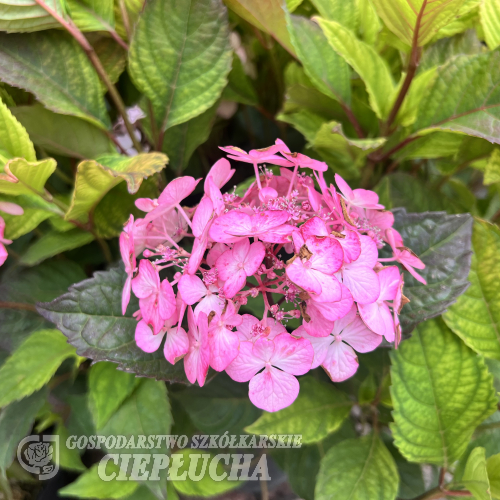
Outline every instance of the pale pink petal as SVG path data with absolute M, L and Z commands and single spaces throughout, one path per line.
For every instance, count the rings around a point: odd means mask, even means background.
M 368 267 L 357 267 L 353 269 L 348 266 L 343 270 L 343 282 L 349 289 L 355 301 L 361 304 L 367 304 L 375 302 L 378 298 L 380 293 L 380 286 L 378 277 L 376 272 L 372 269 Z
M 353 303 L 353 305 L 347 314 L 335 322 L 332 332 L 333 335 L 340 335 L 344 329 L 348 327 L 357 317 L 357 307 Z
M 311 301 L 307 301 L 308 307 L 313 304 L 327 320 L 335 321 L 345 316 L 350 310 L 354 302 L 352 295 L 349 290 L 345 285 L 341 284 L 341 290 L 342 298 L 338 301 L 330 303 L 317 302 L 313 295 Z
M 130 299 L 131 291 L 131 276 L 128 276 L 125 282 L 124 287 L 122 293 L 122 314 L 125 315 Z
M 132 279 L 132 289 L 135 295 L 140 299 L 149 297 L 152 294 L 158 291 L 160 287 L 160 279 L 157 271 L 149 260 L 144 259 L 139 262 L 139 272 L 136 278 Z
M 255 343 L 253 347 L 253 355 L 258 359 L 264 362 L 269 362 L 274 354 L 275 348 L 275 344 L 272 340 L 265 338 L 259 338 Z M 286 335 L 289 336 L 287 332 Z
M 213 212 L 214 208 L 211 200 L 207 197 L 208 198 L 203 198 L 197 208 L 192 220 L 193 232 L 194 237 L 200 237 L 205 229 L 208 223 L 213 216 Z
M 196 180 L 192 177 L 188 176 L 178 177 L 170 182 L 163 191 L 158 199 L 159 205 L 167 205 L 174 206 L 179 203 L 185 198 L 192 193 L 201 179 Z
M 247 276 L 251 276 L 255 273 L 261 264 L 265 256 L 265 249 L 264 245 L 260 242 L 256 242 L 251 244 L 247 255 L 244 261 L 244 270 Z M 235 243 L 235 248 L 239 244 Z
M 313 255 L 310 259 L 310 263 L 312 268 L 325 274 L 333 274 L 339 270 L 343 262 L 343 251 L 341 245 L 337 240 L 327 237 L 317 237 L 313 236 L 306 239 L 306 246 Z
M 343 249 L 344 253 L 344 262 L 347 264 L 358 259 L 360 255 L 361 251 L 361 247 L 360 238 L 358 234 L 353 231 L 347 230 L 343 233 L 345 234 L 345 238 L 339 238 L 338 240 Z
M 171 317 L 175 313 L 176 309 L 176 301 L 172 286 L 167 279 L 166 279 L 161 282 L 160 292 L 158 296 L 158 310 L 161 318 L 165 320 Z
M 385 313 L 386 308 L 390 317 L 390 312 L 387 305 L 382 302 L 377 301 L 370 304 L 358 304 L 359 312 L 361 317 L 364 322 L 371 330 L 379 335 L 384 335 L 386 331 Z M 391 320 L 392 323 L 392 317 Z
M 145 212 L 149 212 L 156 208 L 158 206 L 157 201 L 149 198 L 138 198 L 135 202 L 136 207 L 140 210 Z
M 345 197 L 346 197 L 347 201 L 349 201 L 354 198 L 354 194 L 352 190 L 349 186 L 339 174 L 335 174 L 335 181 L 340 190 Z
M 251 229 L 251 234 L 258 234 L 266 232 L 283 224 L 287 222 L 289 218 L 289 214 L 285 211 L 271 211 L 267 210 L 269 211 L 264 211 L 252 216 L 251 221 L 252 231 Z
M 333 329 L 334 321 L 329 320 L 325 318 L 318 307 L 316 307 L 316 303 L 312 301 L 307 301 L 306 311 L 310 318 L 310 321 L 308 322 L 304 319 L 303 323 L 303 327 L 309 335 L 316 337 L 324 337 L 330 335 Z
M 367 209 L 365 213 L 370 225 L 377 227 L 383 231 L 393 226 L 394 222 L 394 217 L 393 213 L 389 211 L 381 210 Z
M 213 204 L 213 208 L 218 215 L 219 215 L 224 211 L 225 207 L 222 194 L 219 188 L 217 187 L 212 179 L 209 179 L 208 185 L 209 189 L 208 195 L 211 200 Z
M 24 214 L 24 209 L 20 206 L 17 204 L 9 202 L 0 202 L 0 211 L 12 215 L 19 216 Z
M 197 304 L 194 310 L 194 315 L 197 319 L 200 312 L 204 312 L 208 316 L 213 310 L 216 314 L 221 315 L 223 310 L 225 301 L 218 296 L 218 295 L 213 293 L 209 293 Z
M 328 236 L 329 234 L 327 227 L 324 221 L 318 217 L 314 217 L 310 219 L 299 228 L 304 240 L 308 239 L 309 237 L 318 236 Z
M 171 364 L 175 364 L 180 359 L 186 355 L 189 349 L 189 339 L 187 334 L 182 327 L 175 327 L 168 330 L 166 340 L 164 346 L 164 356 Z
M 210 361 L 211 366 L 217 371 L 223 371 L 235 359 L 238 354 L 239 339 L 237 335 L 224 327 L 217 327 L 209 331 Z
M 238 382 L 247 382 L 260 370 L 265 367 L 265 362 L 258 358 L 253 353 L 253 343 L 248 341 L 240 342 L 238 356 L 226 367 L 226 373 L 234 380 Z
M 237 328 L 237 333 L 241 341 L 248 341 L 252 340 L 253 335 L 252 328 L 255 325 L 260 322 L 257 318 L 249 314 L 242 314 L 242 320 L 241 324 Z M 240 349 L 241 351 L 241 346 Z
M 229 181 L 234 174 L 235 170 L 231 168 L 230 162 L 226 158 L 221 158 L 212 166 L 205 180 L 205 192 L 207 192 L 208 179 L 212 178 L 216 186 L 220 189 Z
M 183 301 L 188 305 L 192 305 L 199 301 L 203 297 L 207 294 L 207 289 L 205 285 L 201 279 L 197 276 L 193 275 L 183 275 L 178 283 L 178 288 L 181 295 Z
M 136 326 L 135 335 L 135 341 L 138 347 L 145 352 L 150 353 L 154 352 L 158 349 L 161 344 L 162 340 L 164 336 L 164 331 L 154 335 L 151 329 L 145 321 L 141 320 Z
M 189 258 L 187 270 L 189 274 L 194 275 L 198 271 L 206 249 L 208 244 L 208 231 L 209 225 L 207 228 L 202 234 L 199 238 L 195 238 L 190 258 Z
M 349 264 L 349 267 L 353 267 L 364 266 L 371 268 L 375 267 L 378 259 L 378 249 L 374 241 L 370 237 L 365 235 L 360 236 L 361 251 L 360 256 L 354 261 Z
M 287 224 L 283 225 L 279 226 L 262 233 L 258 234 L 259 239 L 263 241 L 263 242 L 281 244 L 285 244 L 291 242 L 292 236 L 297 230 L 295 227 Z
M 305 290 L 319 295 L 322 290 L 320 283 L 311 269 L 306 269 L 300 258 L 296 258 L 286 269 L 286 273 L 289 279 L 294 283 Z
M 284 333 L 277 336 L 273 339 L 274 345 L 274 351 L 271 360 L 271 364 L 285 371 L 294 375 L 301 375 L 306 373 L 310 370 L 314 355 L 314 351 L 309 341 L 305 339 L 296 339 L 287 333 Z
M 325 302 L 329 303 L 334 302 L 341 300 L 342 296 L 342 291 L 341 286 L 338 280 L 333 276 L 326 275 L 315 270 L 311 270 L 311 274 L 313 274 L 315 278 L 320 284 L 322 290 L 320 294 L 313 297 L 316 302 Z
M 399 270 L 397 266 L 390 266 L 384 268 L 377 273 L 379 278 L 380 288 L 380 292 L 379 301 L 384 300 L 394 300 L 398 291 L 399 287 L 400 279 L 400 274 Z
M 225 282 L 223 287 L 225 298 L 231 298 L 245 286 L 247 275 L 243 269 L 239 269 L 230 274 Z
M 210 250 L 207 255 L 207 264 L 212 267 L 216 264 L 217 259 L 226 251 L 230 248 L 229 247 L 223 243 L 216 243 Z
M 233 250 L 227 250 L 217 259 L 216 263 L 216 267 L 218 271 L 218 275 L 221 280 L 228 280 L 232 276 L 243 269 L 239 266 L 239 262 L 235 259 L 234 255 Z M 246 240 L 249 247 L 248 239 Z
M 278 197 L 278 193 L 274 188 L 270 187 L 265 187 L 260 190 L 259 194 L 259 198 L 261 202 L 266 203 L 269 201 Z
M 329 348 L 325 359 L 322 366 L 325 370 L 333 382 L 341 382 L 349 378 L 355 374 L 359 365 L 356 354 L 351 347 L 344 343 L 338 338 Z
M 306 187 L 308 191 L 308 197 L 313 210 L 317 211 L 320 209 L 321 205 L 321 195 L 315 190 L 313 186 L 311 186 L 307 185 Z
M 295 336 L 301 337 L 308 340 L 311 344 L 313 348 L 314 352 L 314 356 L 311 369 L 317 368 L 320 364 L 321 365 L 326 357 L 329 347 L 334 340 L 334 338 L 330 335 L 319 337 L 310 335 L 304 327 L 304 325 L 302 325 L 291 334 Z
M 356 317 L 353 322 L 348 325 L 342 332 L 341 336 L 342 340 L 351 346 L 355 351 L 363 353 L 372 351 L 378 347 L 382 341 L 382 337 L 369 329 L 358 316 Z
M 249 398 L 255 406 L 269 412 L 274 412 L 284 408 L 292 404 L 297 397 L 300 389 L 299 382 L 294 376 L 271 367 L 266 368 L 264 371 L 256 375 L 250 380 L 249 389 Z
M 303 245 L 305 245 L 305 240 L 302 235 L 300 231 L 294 231 L 291 235 L 294 247 L 295 253 L 299 253 Z

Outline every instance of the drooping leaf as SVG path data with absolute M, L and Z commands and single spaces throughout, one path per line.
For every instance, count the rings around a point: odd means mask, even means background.
M 92 413 L 95 425 L 97 429 L 102 428 L 123 402 L 132 392 L 136 384 L 137 379 L 133 375 L 117 370 L 115 364 L 107 362 L 100 362 L 93 365 L 90 370 L 88 382 L 89 386 L 89 406 Z
M 347 106 L 351 105 L 350 69 L 342 57 L 329 46 L 327 39 L 320 28 L 316 23 L 303 17 L 287 15 L 289 32 L 293 44 L 306 73 L 317 88 L 326 95 L 338 101 Z
M 400 317 L 403 333 L 407 334 L 411 332 L 416 325 L 422 321 L 442 314 L 468 288 L 469 284 L 467 280 L 470 268 L 471 252 L 472 217 L 468 214 L 451 215 L 441 212 L 431 212 L 415 214 L 406 214 L 404 210 L 395 210 L 395 222 L 394 226 L 401 234 L 406 246 L 413 250 L 425 264 L 427 268 L 417 271 L 427 280 L 427 286 L 422 285 L 405 271 L 404 276 L 405 282 L 404 293 L 411 301 L 403 307 Z
M 114 11 L 113 0 L 66 0 L 67 7 L 72 20 L 81 31 L 108 31 L 114 28 Z
M 12 403 L 3 410 L 0 414 L 0 470 L 5 471 L 11 464 L 15 456 L 19 441 L 27 435 L 33 424 L 36 416 L 43 404 L 46 398 L 46 391 L 41 390 L 18 402 Z
M 465 0 L 418 0 L 414 2 L 407 0 L 372 0 L 378 13 L 390 30 L 399 37 L 402 41 L 411 46 L 414 39 L 417 46 L 421 46 L 430 41 L 437 31 L 453 20 L 458 10 Z
M 104 196 L 111 189 L 124 179 L 127 183 L 128 190 L 130 194 L 136 193 L 144 179 L 163 169 L 169 160 L 164 154 L 153 152 L 155 153 L 143 153 L 133 157 L 128 157 L 117 155 L 109 155 L 100 157 L 96 160 L 88 160 L 81 162 L 78 166 L 74 190 L 70 207 L 65 217 L 66 220 L 76 220 L 82 222 L 87 222 L 89 213 Z
M 335 389 L 331 384 L 321 382 L 311 377 L 301 378 L 301 391 L 294 403 L 288 407 L 273 413 L 265 413 L 254 423 L 246 428 L 244 431 L 255 434 L 301 434 L 303 443 L 312 443 L 320 441 L 329 434 L 337 430 L 348 416 L 352 404 L 345 394 Z
M 500 50 L 483 54 L 458 56 L 437 69 L 437 76 L 422 99 L 423 106 L 416 121 L 413 126 L 413 130 L 419 134 L 434 130 L 450 130 L 482 138 L 495 143 L 500 143 L 500 136 L 497 131 L 500 126 Z
M 471 285 L 444 316 L 446 323 L 470 348 L 487 357 L 500 360 L 500 231 L 498 227 L 485 221 L 476 220 L 473 227 L 472 244 L 473 252 L 470 274 L 468 278 Z
M 0 33 L 0 79 L 10 85 L 20 87 L 34 94 L 46 107 L 55 112 L 80 117 L 102 128 L 108 128 L 110 124 L 105 105 L 99 77 L 81 47 L 70 35 L 58 30 L 48 31 L 21 35 Z
M 78 354 L 98 361 L 111 361 L 118 364 L 125 371 L 157 379 L 186 382 L 182 361 L 172 365 L 166 361 L 162 349 L 150 354 L 144 352 L 135 345 L 135 330 L 137 323 L 131 313 L 139 308 L 137 301 L 132 297 L 126 316 L 121 315 L 121 295 L 126 276 L 122 268 L 115 268 L 106 272 L 97 272 L 92 279 L 86 280 L 71 287 L 68 293 L 49 303 L 38 304 L 38 309 L 45 318 L 55 323 L 68 338 L 69 342 L 76 347 Z
M 88 122 L 76 117 L 54 113 L 38 104 L 31 106 L 21 106 L 11 109 L 14 115 L 26 129 L 35 144 L 43 148 L 46 152 L 81 159 L 94 158 L 104 154 L 114 152 L 115 148 L 106 134 L 99 128 Z
M 391 369 L 393 412 L 394 422 L 391 426 L 396 445 L 403 456 L 409 461 L 442 465 L 446 467 L 460 457 L 465 450 L 476 426 L 495 411 L 497 402 L 491 376 L 488 372 L 483 361 L 456 336 L 449 330 L 440 318 L 425 322 L 417 327 L 411 339 L 403 341 L 398 350 L 391 353 L 392 365 Z
M 10 158 L 20 157 L 32 162 L 36 161 L 36 154 L 32 143 L 28 134 L 25 129 L 16 119 L 0 98 L 0 150 L 8 154 Z
M 469 456 L 461 481 L 464 485 L 473 495 L 476 500 L 491 500 L 490 487 L 488 478 L 487 467 L 484 448 L 478 447 L 473 450 Z
M 376 432 L 374 434 L 355 439 L 347 439 L 332 447 L 322 459 L 315 492 L 315 500 L 328 500 L 334 498 L 338 500 L 363 500 L 368 498 L 375 500 L 395 500 L 398 490 L 399 478 L 394 460 Z
M 34 2 L 22 0 L 2 0 L 0 3 L 0 31 L 13 32 L 28 32 L 60 27 L 59 23 L 44 9 Z M 46 4 L 52 9 L 60 15 L 64 12 L 61 0 L 46 0 Z
M 92 233 L 76 228 L 69 231 L 62 233 L 55 231 L 51 231 L 45 234 L 33 244 L 29 248 L 21 257 L 19 262 L 24 265 L 29 266 L 35 265 L 49 258 L 59 254 L 65 251 L 71 250 L 85 245 L 93 241 L 95 237 Z
M 494 0 L 484 0 L 480 5 L 480 10 L 481 24 L 483 29 L 487 44 L 490 50 L 493 50 L 500 46 L 500 5 Z
M 42 387 L 47 383 L 60 365 L 67 358 L 76 355 L 73 347 L 67 344 L 66 338 L 57 330 L 41 330 L 36 332 L 23 342 L 6 361 L 0 369 L 0 382 L 2 389 L 0 396 L 0 408 L 28 396 Z
M 248 388 L 247 384 L 236 383 L 224 374 L 220 374 L 205 387 L 201 388 L 193 386 L 182 391 L 174 393 L 174 398 L 179 401 L 188 414 L 194 425 L 203 432 L 209 434 L 222 434 L 226 431 L 230 434 L 241 434 L 244 427 L 254 422 L 262 412 L 248 400 Z
M 324 20 L 326 19 L 316 18 L 323 31 L 330 45 L 338 54 L 344 58 L 347 62 L 359 75 L 365 84 L 370 98 L 370 103 L 377 116 L 382 119 L 386 117 L 390 109 L 394 84 L 389 68 L 385 60 L 369 45 L 356 38 L 355 34 L 337 22 Z
M 356 1 L 350 0 L 312 0 L 312 2 L 322 17 L 331 21 L 336 21 L 348 29 L 354 32 L 356 31 L 358 22 L 358 15 L 361 10 Z
M 147 3 L 137 25 L 131 46 L 129 58 L 129 70 L 136 85 L 152 103 L 155 119 L 161 132 L 173 126 L 184 122 L 202 113 L 215 103 L 226 84 L 231 65 L 231 53 L 226 10 L 221 0 L 190 0 L 179 2 L 172 0 L 154 0 Z M 150 46 L 154 39 L 154 49 Z
M 500 499 L 500 454 L 498 454 L 489 458 L 488 458 L 486 463 L 487 467 L 488 478 L 490 483 L 491 491 L 491 496 L 496 499 Z
M 19 158 L 8 161 L 4 168 L 5 172 L 9 172 L 17 179 L 17 183 L 11 178 L 0 175 L 0 193 L 16 196 L 23 195 L 43 194 L 45 183 L 56 168 L 56 161 L 50 158 L 42 160 L 38 162 L 29 162 L 24 159 Z

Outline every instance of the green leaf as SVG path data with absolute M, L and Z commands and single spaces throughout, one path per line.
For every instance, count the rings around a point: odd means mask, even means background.
M 117 83 L 126 66 L 127 60 L 127 53 L 121 46 L 112 39 L 105 36 L 103 36 L 92 42 L 93 47 L 112 83 Z M 100 81 L 103 93 L 108 92 L 103 82 Z
M 58 448 L 59 446 L 58 460 L 55 458 L 57 465 L 63 468 L 74 471 L 86 471 L 86 468 L 82 462 L 80 457 L 78 448 L 68 448 L 66 445 L 67 439 L 71 436 L 67 428 L 60 422 L 55 429 L 54 434 L 59 437 Z M 55 457 L 57 457 L 56 453 Z
M 382 24 L 376 12 L 371 0 L 359 0 L 357 1 L 359 13 L 359 29 L 362 39 L 367 43 L 371 45 L 375 44 L 379 33 L 382 28 Z
M 102 428 L 123 402 L 130 394 L 133 390 L 136 384 L 136 379 L 133 374 L 118 371 L 115 364 L 107 362 L 100 362 L 93 365 L 90 370 L 88 382 L 89 388 L 89 406 L 92 413 L 95 425 L 97 429 Z
M 99 464 L 94 464 L 91 468 L 79 476 L 76 481 L 60 489 L 58 493 L 63 496 L 93 499 L 119 499 L 131 494 L 138 488 L 139 484 L 133 481 L 120 481 L 116 480 L 116 475 L 113 480 L 106 481 L 100 478 L 98 472 Z M 105 469 L 106 475 L 118 474 L 120 469 L 112 460 L 108 460 Z
M 45 234 L 33 244 L 29 248 L 21 257 L 19 262 L 24 265 L 31 266 L 38 264 L 42 261 L 66 251 L 74 249 L 85 245 L 94 240 L 94 235 L 78 228 L 62 233 L 56 231 L 52 231 Z
M 335 21 L 352 31 L 355 32 L 357 28 L 358 17 L 358 9 L 357 2 L 353 0 L 312 0 L 312 2 L 318 11 L 321 17 L 330 21 Z
M 315 500 L 363 500 L 367 499 L 374 500 L 395 500 L 398 490 L 399 478 L 394 460 L 376 433 L 359 438 L 346 440 L 332 447 L 326 454 L 322 460 L 317 480 L 315 495 Z
M 4 168 L 5 172 L 10 173 L 17 179 L 17 182 L 12 182 L 11 178 L 4 175 L 0 174 L 0 193 L 16 196 L 25 194 L 30 195 L 34 193 L 39 195 L 43 194 L 45 184 L 48 179 L 56 169 L 56 163 L 54 159 L 50 158 L 37 162 L 29 162 L 24 159 L 19 158 L 8 161 Z
M 487 44 L 490 50 L 493 50 L 500 46 L 500 6 L 496 0 L 484 0 L 480 5 L 480 11 L 481 23 Z
M 63 361 L 69 357 L 74 356 L 75 351 L 73 347 L 67 344 L 66 339 L 58 330 L 42 330 L 36 332 L 23 342 L 19 347 L 6 361 L 0 369 L 0 382 L 2 389 L 0 396 L 0 408 L 28 396 L 42 387 L 47 383 Z
M 449 328 L 461 338 L 470 348 L 487 357 L 500 360 L 500 231 L 498 227 L 485 221 L 476 220 L 473 227 L 472 246 L 474 252 L 472 259 L 469 279 L 471 286 L 444 315 L 444 319 Z
M 462 5 L 465 0 L 417 0 L 413 2 L 409 0 L 372 0 L 378 13 L 390 30 L 399 37 L 402 41 L 411 46 L 414 38 L 417 46 L 421 46 L 430 41 L 436 32 L 454 19 L 458 10 Z
M 102 128 L 108 128 L 110 124 L 105 105 L 99 77 L 81 47 L 70 35 L 57 30 L 19 35 L 15 34 L 9 35 L 0 32 L 0 78 L 10 85 L 22 88 L 34 94 L 46 107 L 55 112 L 80 117 Z
M 321 18 L 316 18 L 326 37 L 330 45 L 338 54 L 344 58 L 347 62 L 359 75 L 365 84 L 370 100 L 370 105 L 379 118 L 383 119 L 388 115 L 392 102 L 392 94 L 395 86 L 388 65 L 371 46 L 357 39 L 354 33 L 347 29 L 337 22 L 325 20 Z
M 303 135 L 309 143 L 313 142 L 320 128 L 325 122 L 324 118 L 316 114 L 311 112 L 306 109 L 304 109 L 290 113 L 281 113 L 277 115 L 276 119 L 292 125 L 296 129 Z
M 250 79 L 246 74 L 242 63 L 239 57 L 235 54 L 233 54 L 233 59 L 232 68 L 228 76 L 228 86 L 223 90 L 222 99 L 229 100 L 252 106 L 258 106 L 258 100 L 257 95 Z
M 19 123 L 0 98 L 0 149 L 4 152 L 8 154 L 10 158 L 14 158 L 19 157 L 24 158 L 29 161 L 36 161 L 36 154 L 33 145 L 27 132 L 23 126 Z
M 152 103 L 153 111 L 160 133 L 173 126 L 184 122 L 202 113 L 216 102 L 227 83 L 227 76 L 231 67 L 231 52 L 226 9 L 220 0 L 187 0 L 179 3 L 174 0 L 152 0 L 146 4 L 136 28 L 129 55 L 129 71 L 136 85 Z M 153 39 L 154 47 L 150 46 Z
M 46 398 L 46 391 L 39 391 L 20 401 L 12 403 L 3 410 L 0 414 L 0 471 L 5 471 L 11 464 L 15 456 L 17 447 L 20 440 L 30 432 L 36 416 L 43 404 Z
M 288 29 L 290 33 L 291 39 L 300 60 L 304 66 L 304 70 L 318 90 L 347 106 L 351 104 L 350 70 L 347 64 L 341 56 L 331 49 L 325 36 L 320 28 L 312 21 L 303 17 L 287 15 L 288 21 Z
M 88 221 L 89 213 L 105 195 L 109 191 L 124 179 L 127 183 L 128 191 L 132 194 L 137 192 L 143 180 L 163 169 L 168 159 L 163 153 L 143 153 L 133 157 L 129 157 L 117 155 L 109 155 L 100 157 L 96 160 L 85 160 L 78 165 L 74 190 L 70 207 L 65 217 L 66 220 L 76 220 L 84 223 Z
M 478 447 L 473 450 L 469 456 L 461 482 L 473 495 L 476 500 L 491 500 L 490 487 L 487 471 L 487 467 L 484 448 Z
M 179 401 L 189 416 L 194 425 L 203 432 L 209 434 L 222 434 L 226 431 L 230 434 L 241 434 L 244 427 L 253 423 L 262 413 L 248 400 L 248 385 L 236 383 L 224 374 L 220 374 L 205 387 L 201 388 L 193 386 L 174 394 L 175 399 Z
M 487 162 L 483 181 L 485 185 L 493 184 L 499 182 L 500 182 L 500 149 L 495 149 L 489 158 Z
M 44 9 L 34 2 L 27 2 L 24 0 L 0 0 L 0 31 L 13 32 L 28 32 L 60 27 L 59 23 Z M 60 0 L 46 0 L 46 4 L 61 16 L 63 13 L 63 8 Z
M 182 362 L 172 365 L 166 361 L 161 348 L 154 353 L 148 354 L 137 347 L 135 341 L 135 330 L 137 322 L 131 313 L 139 308 L 137 301 L 133 296 L 125 317 L 121 311 L 121 298 L 126 276 L 122 268 L 116 268 L 106 272 L 97 272 L 92 279 L 86 280 L 71 287 L 68 293 L 49 303 L 38 304 L 38 311 L 47 319 L 55 323 L 68 338 L 69 342 L 76 347 L 78 354 L 98 361 L 111 361 L 118 364 L 124 371 L 158 379 L 182 382 L 187 382 Z
M 394 228 L 400 232 L 406 246 L 413 250 L 425 264 L 427 268 L 417 271 L 427 280 L 427 286 L 423 285 L 416 280 L 405 270 L 404 275 L 405 284 L 404 293 L 411 301 L 402 308 L 400 317 L 403 333 L 408 334 L 419 322 L 442 314 L 469 286 L 467 279 L 470 270 L 472 218 L 469 214 L 450 215 L 440 212 L 430 212 L 419 214 L 407 214 L 402 210 L 394 210 L 395 220 Z
M 487 468 L 487 472 L 491 489 L 491 496 L 496 499 L 500 499 L 500 453 L 487 459 L 486 464 Z
M 277 412 L 271 413 L 264 412 L 262 416 L 253 424 L 245 428 L 246 432 L 257 434 L 301 434 L 303 444 L 312 443 L 320 441 L 329 434 L 336 431 L 342 424 L 349 414 L 352 404 L 345 394 L 335 389 L 332 384 L 321 382 L 311 377 L 301 378 L 301 390 L 298 397 L 292 405 Z
M 484 54 L 458 56 L 437 69 L 437 76 L 422 99 L 425 105 L 421 110 L 417 120 L 412 129 L 420 134 L 437 129 L 454 131 L 482 138 L 495 143 L 500 143 L 500 137 L 495 131 L 500 123 L 500 50 Z
M 190 465 L 194 462 L 194 455 L 199 456 L 198 467 L 198 473 L 204 461 L 207 461 L 207 470 L 214 456 L 205 450 L 200 450 L 184 449 L 173 454 L 171 461 L 177 454 L 179 462 L 183 461 L 182 465 L 177 469 L 177 476 L 186 475 L 186 480 L 172 480 L 173 485 L 177 491 L 184 495 L 202 497 L 210 497 L 224 493 L 238 486 L 238 481 L 228 481 L 227 477 L 228 473 L 224 469 L 220 460 L 215 469 L 215 475 L 220 476 L 226 474 L 225 478 L 219 481 L 212 479 L 213 474 L 205 473 L 198 482 L 193 480 L 187 475 Z M 172 466 L 170 466 L 170 473 L 172 470 Z
M 114 28 L 114 9 L 113 0 L 65 0 L 72 20 L 81 31 L 108 31 Z
M 391 352 L 392 367 L 391 368 L 393 412 L 394 422 L 391 426 L 396 445 L 407 460 L 414 462 L 437 464 L 448 468 L 465 450 L 475 428 L 487 417 L 495 412 L 497 403 L 491 376 L 482 360 L 448 329 L 442 320 L 436 319 L 425 322 L 417 327 L 411 339 L 405 340 L 397 351 Z
M 31 106 L 20 106 L 10 110 L 28 132 L 35 145 L 42 147 L 46 152 L 81 159 L 94 158 L 100 155 L 114 152 L 115 148 L 106 134 L 99 128 L 85 120 L 71 116 L 53 113 L 38 104 Z
M 217 103 L 200 115 L 193 118 L 179 125 L 172 127 L 165 133 L 162 150 L 168 155 L 170 168 L 178 175 L 182 175 L 188 164 L 189 160 L 197 147 L 205 142 L 209 137 L 215 117 L 217 107 Z

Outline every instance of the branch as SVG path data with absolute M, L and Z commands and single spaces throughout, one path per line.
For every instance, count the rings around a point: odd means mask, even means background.
M 37 313 L 36 307 L 32 304 L 25 303 L 9 302 L 0 302 L 0 308 L 5 309 L 25 310 Z
M 418 136 L 410 136 L 405 139 L 387 152 L 381 155 L 382 151 L 380 150 L 375 151 L 367 157 L 375 163 L 386 160 L 396 152 L 415 140 L 418 139 Z
M 347 106 L 341 103 L 340 104 L 341 106 L 344 111 L 345 112 L 348 119 L 353 126 L 355 130 L 355 131 L 359 138 L 365 138 L 365 135 L 363 130 L 357 119 L 351 109 Z
M 125 126 L 135 148 L 140 153 L 142 150 L 141 146 L 134 134 L 134 130 L 128 118 L 125 107 L 120 95 L 108 75 L 94 49 L 80 30 L 71 22 L 67 21 L 53 9 L 46 4 L 44 0 L 36 0 L 34 1 L 45 10 L 65 28 L 82 47 L 107 89 L 119 113 L 123 118 Z
M 434 488 L 411 500 L 433 500 L 440 499 L 447 496 L 462 497 L 472 497 L 473 495 L 469 491 L 463 490 L 448 490 L 444 488 L 442 489 L 438 486 Z

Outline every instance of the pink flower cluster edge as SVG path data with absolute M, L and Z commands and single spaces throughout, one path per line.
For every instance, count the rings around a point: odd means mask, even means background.
M 401 337 L 398 315 L 407 300 L 403 294 L 403 276 L 396 265 L 385 265 L 389 262 L 398 262 L 420 282 L 426 282 L 415 270 L 425 268 L 421 260 L 403 244 L 402 237 L 393 227 L 394 216 L 381 205 L 376 192 L 350 188 L 340 175 L 335 175 L 336 187 L 325 181 L 326 164 L 290 150 L 279 138 L 272 147 L 247 152 L 235 147 L 222 147 L 230 159 L 253 165 L 255 180 L 242 197 L 233 192 L 221 193 L 235 172 L 225 157 L 215 163 L 204 181 L 204 194 L 199 204 L 191 209 L 180 205 L 194 190 L 200 181 L 188 176 L 176 178 L 168 184 L 158 199 L 137 199 L 136 206 L 145 213 L 144 218 L 135 220 L 131 215 L 120 237 L 120 249 L 127 276 L 122 298 L 122 308 L 125 315 L 132 291 L 139 300 L 135 338 L 138 347 L 146 352 L 155 352 L 162 344 L 165 357 L 172 365 L 183 359 L 187 380 L 204 385 L 209 367 L 226 373 L 236 382 L 249 382 L 249 398 L 255 406 L 272 413 L 289 406 L 300 392 L 297 377 L 321 365 L 333 382 L 340 382 L 352 376 L 358 368 L 357 352 L 365 353 L 377 349 L 383 338 L 397 345 Z M 262 318 L 238 312 L 249 301 L 259 301 L 264 310 Z M 290 318 L 301 318 L 302 325 L 289 334 L 285 325 Z M 379 251 L 386 243 L 392 250 L 392 258 L 379 258 Z M 174 280 L 160 279 L 160 271 L 171 267 Z M 184 238 L 192 240 L 190 253 L 177 243 Z M 185 317 L 188 330 L 181 327 Z

